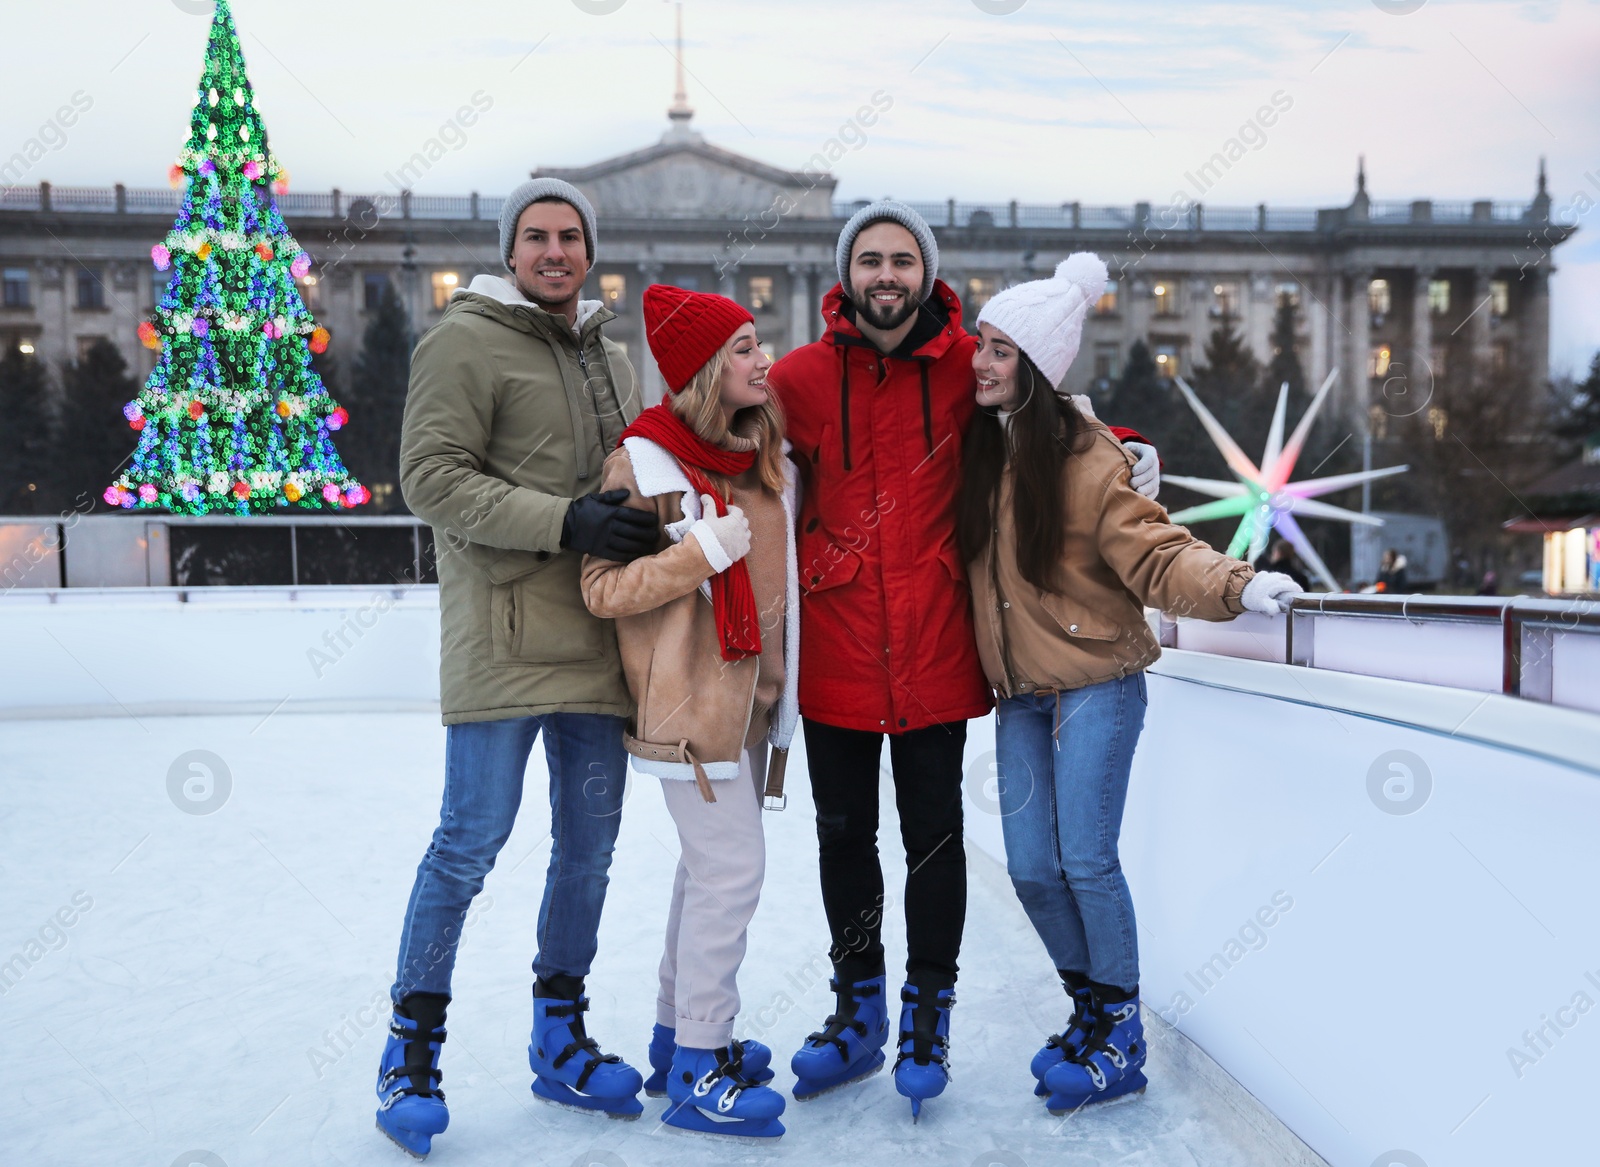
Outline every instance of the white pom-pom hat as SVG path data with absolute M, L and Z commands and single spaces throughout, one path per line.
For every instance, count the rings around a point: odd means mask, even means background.
M 1052 278 L 1027 282 L 1005 289 L 991 298 L 978 314 L 978 323 L 988 323 L 1011 338 L 1059 391 L 1079 350 L 1084 321 L 1090 309 L 1103 295 L 1108 277 L 1107 264 L 1093 252 L 1077 252 L 1059 263 Z

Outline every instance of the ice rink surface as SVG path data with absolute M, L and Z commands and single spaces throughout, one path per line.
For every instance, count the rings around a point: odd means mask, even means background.
M 285 714 L 0 722 L 0 1008 L 8 1047 L 0 1065 L 1 1160 L 12 1165 L 388 1165 L 412 1162 L 374 1129 L 374 1084 L 401 921 L 415 869 L 437 818 L 445 737 L 436 714 Z M 1044 1037 L 1065 1022 L 1066 999 L 997 862 L 969 846 L 970 899 L 952 1038 L 953 1083 L 915 1125 L 887 1072 L 809 1103 L 789 1102 L 786 1136 L 771 1146 L 687 1136 L 658 1122 L 664 1102 L 648 1099 L 643 1119 L 629 1124 L 548 1107 L 529 1093 L 530 962 L 548 852 L 547 776 L 541 747 L 529 764 L 521 818 L 468 921 L 454 982 L 443 1068 L 452 1126 L 436 1139 L 430 1164 L 632 1167 L 717 1162 L 1177 1167 L 1259 1164 L 1233 1141 L 1223 1104 L 1209 1086 L 1178 1071 L 1157 1041 L 1145 1098 L 1060 1120 L 1032 1096 L 1027 1062 Z M 789 1091 L 788 1056 L 829 1011 L 823 918 L 803 747 L 797 740 L 787 812 L 767 815 L 768 877 L 739 985 L 745 1002 L 737 1032 L 775 1047 L 776 1087 Z M 655 779 L 634 777 L 625 810 L 590 990 L 590 1032 L 640 1068 L 653 1019 L 657 963 L 678 843 Z M 892 798 L 884 797 L 882 835 L 888 897 L 885 932 L 892 988 L 904 957 L 900 896 L 904 875 Z

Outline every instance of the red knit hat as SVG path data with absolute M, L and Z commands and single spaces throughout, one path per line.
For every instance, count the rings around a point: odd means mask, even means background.
M 680 392 L 742 325 L 754 322 L 751 313 L 733 300 L 718 294 L 692 292 L 672 285 L 652 284 L 643 292 L 642 303 L 647 342 L 668 387 L 674 393 Z

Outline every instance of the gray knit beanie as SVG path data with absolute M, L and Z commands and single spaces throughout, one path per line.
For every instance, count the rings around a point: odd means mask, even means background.
M 499 217 L 500 246 L 504 263 L 509 271 L 518 220 L 528 206 L 542 199 L 554 198 L 569 203 L 579 214 L 584 230 L 587 260 L 591 267 L 594 261 L 597 235 L 594 209 L 587 199 L 576 187 L 562 180 L 548 177 L 523 182 L 504 200 Z
M 838 238 L 836 261 L 840 282 L 848 295 L 850 287 L 849 267 L 854 243 L 857 237 L 867 226 L 880 221 L 893 221 L 905 227 L 916 238 L 924 263 L 923 284 L 919 291 L 919 299 L 926 299 L 931 292 L 937 275 L 938 261 L 938 248 L 933 232 L 920 214 L 905 204 L 885 199 L 871 204 L 857 212 L 848 222 Z

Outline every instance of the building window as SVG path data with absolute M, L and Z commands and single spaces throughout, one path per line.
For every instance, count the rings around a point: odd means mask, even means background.
M 1298 283 L 1294 281 L 1283 281 L 1276 283 L 1274 291 L 1274 298 L 1275 306 L 1280 309 L 1289 306 L 1298 308 L 1300 303 L 1300 289 Z
M 1094 348 L 1094 376 L 1097 381 L 1104 380 L 1109 381 L 1119 376 L 1120 345 L 1114 342 L 1098 342 Z
M 24 335 L 20 336 L 16 339 L 16 347 L 18 352 L 26 356 L 33 356 L 36 352 L 36 343 L 33 337 Z
M 382 301 L 385 288 L 390 284 L 387 274 L 379 272 L 365 272 L 363 279 L 363 309 L 369 312 L 377 310 Z
M 1175 281 L 1162 281 L 1156 283 L 1152 290 L 1155 306 L 1155 314 L 1159 316 L 1171 316 L 1177 314 L 1177 290 Z
M 25 309 L 31 307 L 29 270 L 20 268 L 6 268 L 3 273 L 3 304 L 5 308 Z
M 99 335 L 85 335 L 76 337 L 76 361 L 81 364 L 86 358 L 90 350 L 97 344 L 109 338 Z
M 750 277 L 748 285 L 749 302 L 752 313 L 761 313 L 774 311 L 774 282 L 772 277 Z
M 983 308 L 996 293 L 998 289 L 996 279 L 987 277 L 972 277 L 967 280 L 967 301 L 974 314 Z
M 1181 375 L 1178 346 L 1171 344 L 1160 344 L 1155 347 L 1155 362 L 1157 367 L 1158 375 L 1164 378 L 1171 378 Z
M 1391 310 L 1391 289 L 1388 279 L 1372 279 L 1369 285 L 1368 291 L 1369 311 L 1376 317 L 1385 317 Z
M 609 273 L 599 276 L 601 300 L 605 307 L 618 314 L 625 313 L 627 306 L 626 276 L 618 273 Z
M 314 312 L 321 310 L 322 302 L 320 277 L 313 273 L 307 273 L 299 282 L 299 288 L 303 304 L 309 310 Z
M 1448 424 L 1448 418 L 1447 411 L 1441 407 L 1434 406 L 1428 409 L 1427 416 L 1436 440 L 1442 440 L 1445 435 Z
M 155 306 L 159 307 L 168 290 L 173 277 L 173 272 L 151 271 L 151 279 L 152 301 Z
M 1230 318 L 1239 316 L 1241 298 L 1240 285 L 1235 282 L 1220 282 L 1213 285 L 1214 302 L 1211 315 Z
M 1118 281 L 1108 278 L 1101 296 L 1095 306 L 1095 314 L 1103 316 L 1114 315 L 1118 309 Z
M 432 272 L 431 281 L 434 311 L 443 311 L 448 305 L 450 299 L 459 286 L 460 278 L 458 273 L 453 271 Z
M 1384 378 L 1388 376 L 1392 359 L 1392 352 L 1389 345 L 1377 345 L 1372 348 L 1370 353 L 1368 374 L 1369 378 Z
M 1509 281 L 1496 279 L 1490 281 L 1489 285 L 1492 316 L 1498 319 L 1509 315 L 1510 286 Z
M 80 267 L 77 272 L 76 286 L 77 300 L 77 308 L 84 310 L 96 310 L 105 308 L 104 282 L 100 269 L 84 267 Z
M 1437 379 L 1446 376 L 1449 368 L 1448 355 L 1448 345 L 1444 343 L 1433 344 L 1430 353 L 1431 373 L 1433 378 Z
M 1428 303 L 1430 312 L 1434 315 L 1444 315 L 1450 312 L 1450 281 L 1446 279 L 1431 279 L 1428 286 Z

